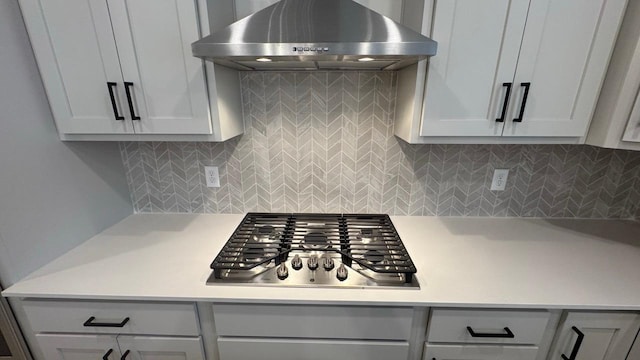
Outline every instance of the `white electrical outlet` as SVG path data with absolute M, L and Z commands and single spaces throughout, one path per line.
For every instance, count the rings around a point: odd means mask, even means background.
M 491 190 L 494 191 L 503 191 L 505 190 L 508 177 L 509 171 L 508 169 L 495 169 L 494 174 L 491 186 Z
M 220 182 L 219 171 L 217 166 L 205 166 L 204 168 L 206 180 L 206 183 L 207 187 L 218 188 L 220 187 Z

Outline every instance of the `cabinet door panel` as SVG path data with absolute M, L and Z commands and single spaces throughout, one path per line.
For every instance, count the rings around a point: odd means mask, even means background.
M 60 132 L 71 134 L 105 134 L 124 133 L 133 131 L 127 122 L 116 120 L 110 99 L 107 82 L 118 83 L 115 92 L 116 100 L 120 115 L 124 115 L 124 96 L 121 71 L 111 25 L 109 10 L 105 1 L 95 0 L 23 0 L 21 4 L 49 101 Z
M 200 38 L 200 33 L 196 2 L 192 0 L 109 0 L 124 80 L 133 83 L 131 89 L 134 114 L 142 119 L 133 122 L 136 133 L 153 134 L 211 134 L 211 127 L 203 61 L 191 55 L 191 43 Z
M 432 38 L 439 43 L 438 54 L 430 59 L 426 86 L 423 123 L 421 129 L 421 136 L 501 136 L 504 124 L 495 120 L 500 117 L 504 101 L 508 101 L 503 83 L 509 83 L 513 81 L 529 0 L 449 0 L 435 2 L 435 8 Z
M 640 335 L 638 335 L 630 352 L 627 358 L 627 360 L 640 360 Z
M 40 334 L 37 334 L 36 337 L 44 358 L 48 360 L 75 360 L 102 359 L 111 350 L 110 354 L 105 358 L 112 359 L 120 359 L 120 353 L 117 345 L 115 336 L 103 335 Z
M 538 347 L 532 346 L 493 346 L 471 345 L 439 345 L 427 344 L 425 347 L 424 360 L 430 360 L 434 359 L 439 360 L 535 360 L 538 351 Z
M 377 360 L 406 359 L 408 355 L 408 342 L 367 341 L 312 340 L 243 338 L 218 338 L 218 344 L 220 360 L 260 359 L 265 360 L 315 360 L 338 359 L 361 360 Z
M 585 135 L 592 115 L 613 47 L 626 0 L 595 0 L 586 2 L 582 0 L 536 0 L 531 3 L 515 79 L 517 87 L 511 105 L 510 120 L 519 116 L 524 93 L 521 83 L 531 83 L 530 90 L 522 122 L 518 123 L 509 121 L 504 132 L 505 136 L 549 136 L 580 137 Z
M 158 337 L 140 336 L 118 336 L 118 342 L 120 350 L 123 354 L 127 351 L 129 351 L 126 358 L 128 360 L 204 360 L 204 356 L 200 337 L 194 338 Z
M 640 96 L 638 96 L 635 102 L 628 120 L 627 126 L 623 135 L 623 141 L 636 142 L 640 142 Z
M 562 353 L 568 357 L 571 353 L 577 339 L 577 333 L 571 328 L 576 327 L 585 335 L 578 352 L 577 360 L 625 360 L 640 326 L 640 315 L 631 313 L 609 313 L 605 312 L 595 313 L 571 312 L 567 316 L 561 328 L 557 333 L 555 343 L 551 353 L 551 359 L 561 359 Z

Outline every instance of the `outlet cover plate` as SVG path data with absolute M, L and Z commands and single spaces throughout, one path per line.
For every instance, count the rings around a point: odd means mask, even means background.
M 505 190 L 509 172 L 509 169 L 495 169 L 494 174 L 491 186 L 491 190 L 494 191 L 503 191 Z
M 219 188 L 220 186 L 220 182 L 219 171 L 217 166 L 205 166 L 204 168 L 206 180 L 206 183 L 207 187 L 214 188 Z

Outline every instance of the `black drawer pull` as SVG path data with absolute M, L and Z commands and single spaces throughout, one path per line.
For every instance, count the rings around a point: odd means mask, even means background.
M 520 109 L 519 115 L 518 117 L 513 119 L 513 122 L 522 122 L 528 98 L 531 83 L 527 82 L 525 83 L 521 83 L 521 86 L 525 88 L 522 103 Z
M 511 330 L 507 327 L 504 328 L 505 333 L 477 333 L 469 326 L 467 326 L 467 330 L 472 337 L 487 338 L 514 338 L 515 336 Z
M 107 82 L 108 90 L 110 97 L 112 107 L 114 114 L 116 120 L 125 120 L 124 116 L 119 115 L 114 92 L 113 88 L 117 86 L 117 83 L 113 82 Z
M 567 355 L 561 354 L 562 359 L 567 360 L 575 360 L 579 351 L 584 338 L 584 334 L 576 327 L 572 325 L 572 329 L 578 336 L 574 345 L 573 349 L 572 349 L 570 357 L 565 356 Z
M 109 357 L 113 351 L 113 349 L 109 349 L 104 355 L 102 358 L 104 360 L 108 360 L 109 358 Z
M 129 108 L 132 119 L 133 120 L 140 120 L 141 118 L 135 114 L 134 107 L 132 99 L 131 92 L 130 88 L 134 85 L 132 82 L 124 82 L 126 95 L 128 100 Z
M 121 357 L 121 360 L 126 360 L 126 359 L 130 352 L 130 350 L 126 350 Z
M 129 322 L 130 318 L 128 317 L 123 320 L 119 323 L 106 323 L 94 322 L 95 318 L 95 317 L 92 316 L 84 322 L 83 326 L 88 327 L 114 327 L 121 328 L 123 327 Z
M 506 92 L 500 118 L 496 118 L 496 122 L 504 122 L 509 101 L 512 87 L 512 83 L 503 83 L 503 87 L 506 87 Z

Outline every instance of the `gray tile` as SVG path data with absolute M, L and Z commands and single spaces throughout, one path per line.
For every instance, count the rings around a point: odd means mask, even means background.
M 396 105 L 397 77 L 393 72 L 251 72 L 241 74 L 241 92 L 246 131 L 243 135 L 223 143 L 122 142 L 120 148 L 135 212 L 243 213 L 247 211 L 310 212 L 383 212 L 400 215 L 628 218 L 640 216 L 640 152 L 622 151 L 575 145 L 408 145 L 393 135 L 393 120 Z M 510 174 L 506 190 L 499 192 L 489 190 L 494 169 L 509 168 Z M 206 188 L 203 166 L 219 166 L 221 188 Z

